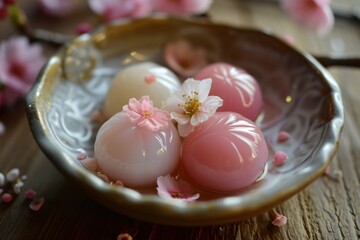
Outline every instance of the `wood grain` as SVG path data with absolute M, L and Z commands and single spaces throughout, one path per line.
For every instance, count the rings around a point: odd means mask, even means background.
M 14 167 L 18 167 L 28 178 L 25 183 L 24 189 L 34 188 L 38 195 L 45 197 L 45 204 L 39 212 L 29 210 L 29 201 L 25 199 L 24 191 L 10 204 L 0 203 L 0 239 L 115 239 L 119 233 L 127 232 L 137 239 L 259 239 L 263 240 L 282 239 L 360 239 L 360 107 L 360 70 L 356 69 L 334 67 L 329 70 L 341 87 L 343 101 L 345 108 L 345 125 L 338 151 L 331 164 L 331 169 L 342 171 L 342 177 L 337 182 L 327 177 L 321 177 L 304 190 L 275 208 L 288 217 L 288 224 L 280 229 L 271 224 L 273 213 L 268 212 L 253 218 L 227 225 L 199 227 L 177 227 L 153 224 L 132 219 L 109 210 L 92 200 L 75 187 L 57 171 L 42 153 L 33 139 L 26 118 L 24 102 L 20 102 L 12 108 L 0 111 L 0 121 L 6 125 L 6 132 L 0 136 L 0 171 L 5 172 Z M 280 36 L 288 34 L 294 37 L 297 48 L 319 55 L 344 56 L 360 56 L 360 29 L 358 23 L 341 19 L 336 22 L 334 30 L 328 36 L 321 38 L 289 21 L 277 6 L 271 3 L 254 1 L 216 0 L 209 12 L 212 21 L 225 23 L 237 26 L 252 27 L 270 30 Z M 43 17 L 37 16 L 31 1 L 19 1 L 26 7 L 36 26 L 71 34 L 73 27 L 76 23 L 93 17 L 85 5 L 81 5 L 84 10 L 64 20 L 45 21 Z M 0 39 L 4 39 L 14 32 L 7 23 L 0 23 Z M 47 50 L 50 55 L 54 50 Z

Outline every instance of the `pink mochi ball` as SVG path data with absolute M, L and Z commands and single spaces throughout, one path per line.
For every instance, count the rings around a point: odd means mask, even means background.
M 263 172 L 268 159 L 268 149 L 262 131 L 250 120 L 237 113 L 223 112 L 218 112 L 196 128 L 195 130 L 186 137 L 183 143 L 182 156 L 183 169 L 186 175 L 191 179 L 193 183 L 209 191 L 222 192 L 237 190 L 248 186 L 256 181 Z
M 261 90 L 256 80 L 244 70 L 226 63 L 216 63 L 209 65 L 196 74 L 195 79 L 201 80 L 209 78 L 212 78 L 212 86 L 210 91 L 210 95 L 220 96 L 223 100 L 223 106 L 217 110 L 223 112 L 227 111 L 240 113 L 247 118 L 253 121 L 255 121 L 259 114 L 260 114 L 263 102 Z
M 116 181 L 121 180 L 125 186 L 132 187 L 144 187 L 151 186 L 156 184 L 157 177 L 171 174 L 177 167 L 180 157 L 181 140 L 176 128 L 171 121 L 165 130 L 160 130 L 155 132 L 148 129 L 134 126 L 124 112 L 121 112 L 116 114 L 101 126 L 97 134 L 94 150 L 97 163 L 98 166 L 105 175 Z

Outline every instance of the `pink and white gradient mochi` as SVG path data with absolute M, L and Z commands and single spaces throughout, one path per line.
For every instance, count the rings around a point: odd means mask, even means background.
M 97 134 L 94 151 L 97 164 L 103 174 L 116 181 L 120 180 L 128 187 L 141 187 L 154 186 L 158 177 L 170 174 L 177 168 L 179 162 L 180 156 L 181 141 L 176 128 L 170 120 L 167 128 L 157 131 L 153 131 L 144 127 L 140 127 L 131 122 L 128 117 L 123 111 L 116 114 L 101 126 Z
M 195 79 L 200 80 L 210 78 L 212 78 L 212 87 L 210 91 L 210 95 L 220 96 L 223 100 L 223 106 L 217 110 L 223 112 L 227 111 L 236 112 L 241 114 L 254 122 L 262 110 L 263 100 L 261 90 L 256 80 L 252 76 L 242 69 L 226 63 L 215 63 L 205 67 L 195 75 Z
M 205 122 L 195 128 L 196 129 L 184 139 L 182 153 L 182 165 L 185 175 L 189 177 L 195 185 L 207 190 L 217 192 L 225 192 L 237 190 L 248 186 L 253 183 L 260 177 L 263 172 L 268 160 L 268 148 L 261 130 L 250 120 L 237 113 L 225 112 L 217 112 Z

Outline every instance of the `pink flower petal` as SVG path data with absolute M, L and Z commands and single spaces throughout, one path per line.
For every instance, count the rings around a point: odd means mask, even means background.
M 25 191 L 25 195 L 26 199 L 32 200 L 36 195 L 36 192 L 34 190 L 30 189 L 29 189 Z
M 31 210 L 36 211 L 40 210 L 43 205 L 45 200 L 43 199 L 45 198 L 39 198 L 39 199 L 32 201 L 29 206 Z
M 274 163 L 276 166 L 280 166 L 284 165 L 287 160 L 288 160 L 288 156 L 283 152 L 281 151 L 277 151 L 276 153 L 275 151 L 274 158 Z
M 273 225 L 279 227 L 281 227 L 287 224 L 287 217 L 278 213 L 274 210 L 274 220 L 272 222 Z
M 280 131 L 279 135 L 278 136 L 278 142 L 283 142 L 287 141 L 290 137 L 290 134 L 288 132 L 284 131 Z
M 155 82 L 156 80 L 156 76 L 152 74 L 150 74 L 146 76 L 144 80 L 147 84 L 151 84 Z
M 12 195 L 8 193 L 5 193 L 1 195 L 1 198 L 3 202 L 8 203 L 12 202 L 13 198 L 13 196 Z
M 83 160 L 88 157 L 88 154 L 86 153 L 79 153 L 77 156 L 77 160 Z
M 198 194 L 193 194 L 193 190 L 190 185 L 186 182 L 182 180 L 176 180 L 172 177 L 169 175 L 165 176 L 162 176 L 158 177 L 157 182 L 158 188 L 157 186 L 158 195 L 164 198 L 169 199 L 176 199 L 180 200 L 184 202 L 191 202 L 196 200 L 201 196 L 197 193 Z

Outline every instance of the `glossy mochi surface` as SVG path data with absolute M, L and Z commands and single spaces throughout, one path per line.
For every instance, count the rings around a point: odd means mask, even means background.
M 197 185 L 207 190 L 221 192 L 237 190 L 248 186 L 256 181 L 263 171 L 268 159 L 268 149 L 263 135 L 260 129 L 251 121 L 239 114 L 227 112 L 219 112 L 212 116 L 207 121 L 195 128 L 195 130 L 184 139 L 182 154 L 183 169 L 188 177 Z
M 127 104 L 130 98 L 134 98 L 138 99 L 143 96 L 148 95 L 152 100 L 155 107 L 162 108 L 165 103 L 167 98 L 181 86 L 181 82 L 173 72 L 167 68 L 151 62 L 142 62 L 126 67 L 119 72 L 109 87 L 105 100 L 104 109 L 103 108 L 104 113 L 108 118 L 121 111 L 123 106 Z
M 127 187 L 142 187 L 155 185 L 158 176 L 165 175 L 172 173 L 178 165 L 180 152 L 181 141 L 175 126 L 170 122 L 167 129 L 154 132 L 145 128 L 134 126 L 123 112 L 119 112 L 102 125 L 97 134 L 94 148 L 96 161 L 101 171 L 113 180 L 121 180 Z
M 214 63 L 201 70 L 196 74 L 195 79 L 200 80 L 208 78 L 213 78 L 212 86 L 210 91 L 210 95 L 215 95 L 221 97 L 223 100 L 223 106 L 218 109 L 218 111 L 230 111 L 239 113 L 253 121 L 255 121 L 261 111 L 263 100 L 261 90 L 256 80 L 252 76 L 242 69 L 226 63 Z

